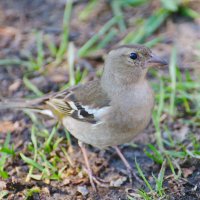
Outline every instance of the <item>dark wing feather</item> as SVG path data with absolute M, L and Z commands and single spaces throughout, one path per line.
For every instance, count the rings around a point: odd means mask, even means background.
M 67 90 L 58 93 L 48 100 L 47 103 L 50 107 L 54 114 L 57 114 L 62 117 L 66 116 L 70 116 L 80 121 L 83 121 L 91 123 L 95 123 L 99 120 L 95 117 L 95 109 L 96 110 L 109 106 L 110 100 L 106 94 L 102 89 L 98 80 L 94 81 L 91 81 L 84 85 L 79 85 L 69 90 Z M 94 112 L 91 112 L 91 110 L 94 111 Z

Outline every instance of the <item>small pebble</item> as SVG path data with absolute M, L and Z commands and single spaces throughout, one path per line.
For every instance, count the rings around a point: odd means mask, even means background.
M 84 196 L 86 196 L 89 192 L 86 186 L 78 186 L 77 189 L 78 192 Z

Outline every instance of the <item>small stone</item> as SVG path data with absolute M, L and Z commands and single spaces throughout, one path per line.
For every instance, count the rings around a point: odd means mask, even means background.
M 127 177 L 121 176 L 123 177 L 120 177 L 116 179 L 111 181 L 110 185 L 114 187 L 120 187 L 123 183 L 127 181 Z
M 6 189 L 6 182 L 2 181 L 0 181 L 0 190 Z
M 79 186 L 78 185 L 77 190 L 81 195 L 86 196 L 89 192 L 86 186 Z

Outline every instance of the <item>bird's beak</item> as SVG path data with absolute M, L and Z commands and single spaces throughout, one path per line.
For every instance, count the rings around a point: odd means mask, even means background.
M 159 57 L 153 54 L 151 54 L 151 56 L 149 60 L 147 62 L 147 66 L 150 67 L 163 67 L 169 64 L 166 62 L 166 61 Z

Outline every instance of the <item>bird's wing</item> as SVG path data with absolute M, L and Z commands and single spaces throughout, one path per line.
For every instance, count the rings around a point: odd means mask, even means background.
M 102 89 L 98 80 L 94 81 L 91 81 L 83 85 L 79 85 L 73 88 L 60 92 L 59 92 L 47 100 L 46 103 L 54 113 L 60 117 L 70 116 L 80 121 L 82 121 L 92 123 L 97 123 L 100 117 L 109 109 L 110 105 L 110 100 L 106 94 Z

